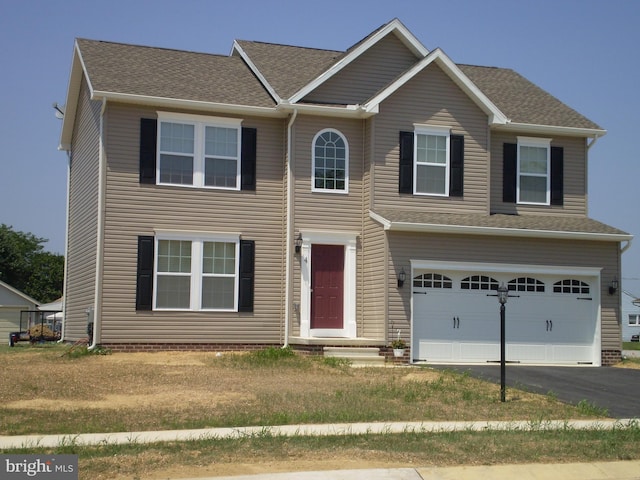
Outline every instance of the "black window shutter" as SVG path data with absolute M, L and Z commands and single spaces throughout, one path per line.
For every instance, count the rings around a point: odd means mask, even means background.
M 400 131 L 399 150 L 399 193 L 413 193 L 413 168 L 414 132 L 404 132 Z
M 153 286 L 154 245 L 154 236 L 138 236 L 137 280 L 136 297 L 136 310 L 152 310 Z
M 563 147 L 557 147 L 551 146 L 551 205 L 563 205 L 563 182 L 564 184 L 563 175 Z
M 503 202 L 510 203 L 516 203 L 517 167 L 517 144 L 504 143 L 503 148 Z
M 140 137 L 140 183 L 151 184 L 155 184 L 156 180 L 156 157 L 157 135 L 157 119 L 141 118 Z
M 257 130 L 254 128 L 242 128 L 241 153 L 241 190 L 256 190 L 256 164 L 257 142 Z
M 239 276 L 239 297 L 238 312 L 253 312 L 254 306 L 254 263 L 255 241 L 251 240 L 240 240 Z
M 453 197 L 462 197 L 464 188 L 464 135 L 450 135 L 450 178 L 449 195 Z

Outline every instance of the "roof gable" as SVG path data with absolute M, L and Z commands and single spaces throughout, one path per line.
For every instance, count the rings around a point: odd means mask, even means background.
M 343 56 L 339 59 L 333 65 L 311 81 L 289 98 L 290 103 L 295 103 L 299 101 L 323 83 L 335 75 L 388 35 L 391 33 L 395 34 L 405 46 L 411 50 L 417 58 L 421 58 L 430 53 L 413 34 L 396 18 L 390 22 L 384 25 L 347 50 Z
M 31 297 L 6 283 L 0 280 L 0 306 L 21 306 L 30 305 L 37 305 L 40 303 Z M 23 303 L 15 303 L 9 304 L 8 301 L 14 302 L 18 301 Z
M 393 33 L 388 33 L 386 36 L 370 47 L 347 66 L 313 90 L 299 102 L 339 104 L 350 105 L 363 104 L 378 91 L 386 86 L 402 73 L 412 66 L 419 60 L 411 50 Z
M 505 124 L 509 120 L 488 97 L 474 84 L 442 50 L 438 48 L 430 53 L 419 62 L 405 72 L 372 98 L 365 105 L 366 111 L 377 111 L 380 104 L 383 101 L 430 65 L 435 62 L 474 102 L 480 108 L 489 116 L 490 123 L 495 124 Z

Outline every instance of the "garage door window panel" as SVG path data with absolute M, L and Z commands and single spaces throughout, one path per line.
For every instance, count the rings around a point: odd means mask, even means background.
M 450 278 L 440 274 L 434 273 L 426 273 L 421 275 L 416 276 L 413 283 L 414 287 L 421 288 L 451 289 L 453 284 L 452 280 Z
M 499 282 L 495 279 L 491 277 L 487 276 L 479 275 L 475 275 L 464 278 L 461 282 L 461 289 L 466 290 L 483 290 L 487 291 L 492 290 L 497 290 L 499 286 Z
M 544 293 L 545 291 L 545 286 L 543 282 L 534 278 L 528 277 L 519 277 L 508 282 L 508 287 L 509 291 L 525 292 Z
M 553 289 L 554 293 L 577 294 L 590 294 L 590 286 L 586 283 L 582 281 L 575 279 L 567 279 L 554 283 Z

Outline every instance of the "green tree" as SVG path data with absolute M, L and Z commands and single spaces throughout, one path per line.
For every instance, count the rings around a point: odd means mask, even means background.
M 49 240 L 37 237 L 30 233 L 14 231 L 12 227 L 0 223 L 0 280 L 44 303 L 50 302 L 62 296 L 62 290 L 64 274 L 64 259 L 62 255 L 45 252 L 43 245 Z

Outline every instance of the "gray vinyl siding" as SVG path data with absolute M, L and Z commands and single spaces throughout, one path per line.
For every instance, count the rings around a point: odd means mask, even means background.
M 375 177 L 374 204 L 376 208 L 429 209 L 435 212 L 462 213 L 486 213 L 488 209 L 488 196 L 489 166 L 487 116 L 453 82 L 437 65 L 431 64 L 381 104 L 380 111 L 375 120 Z M 444 197 L 402 194 L 398 194 L 399 148 L 399 131 L 414 131 L 414 123 L 421 124 L 451 127 L 451 134 L 464 135 L 464 197 Z
M 98 194 L 100 115 L 101 103 L 90 99 L 86 82 L 82 82 L 72 141 L 72 154 L 70 163 L 67 268 L 65 283 L 65 324 L 64 328 L 65 340 L 73 341 L 86 337 L 87 325 L 87 309 L 94 306 L 96 269 Z
M 139 134 L 141 118 L 156 118 L 155 110 L 110 103 L 108 107 L 106 136 L 108 169 L 106 195 L 102 332 L 102 343 L 139 342 L 174 343 L 281 343 L 283 339 L 284 283 L 284 239 L 285 220 L 283 206 L 284 137 L 285 125 L 282 119 L 243 118 L 242 126 L 257 128 L 257 183 L 255 191 L 228 191 L 171 186 L 143 185 L 139 184 Z M 239 233 L 242 238 L 256 241 L 254 313 L 135 311 L 137 245 L 138 235 L 154 235 L 155 229 L 223 233 Z
M 586 139 L 581 138 L 558 136 L 546 136 L 542 138 L 551 138 L 551 146 L 563 147 L 564 157 L 564 206 L 543 206 L 521 205 L 503 202 L 503 143 L 517 143 L 518 134 L 493 131 L 491 142 L 491 213 L 514 214 L 525 214 L 530 213 L 538 215 L 555 214 L 585 216 L 587 212 L 587 152 Z M 523 136 L 533 137 L 528 134 Z
M 411 284 L 409 280 L 409 270 L 405 267 L 410 265 L 410 260 L 425 260 L 459 262 L 475 262 L 480 263 L 601 268 L 601 316 L 602 350 L 620 350 L 620 330 L 618 322 L 619 295 L 608 295 L 609 280 L 615 277 L 619 278 L 619 259 L 618 244 L 614 242 L 606 242 L 563 240 L 498 238 L 489 236 L 433 235 L 401 233 L 396 232 L 389 235 L 388 279 L 387 286 L 389 290 L 389 334 L 393 328 L 402 328 L 404 337 L 409 339 L 411 303 Z M 403 264 L 408 274 L 404 289 L 397 288 L 393 272 Z
M 389 34 L 338 73 L 317 88 L 302 100 L 309 103 L 362 104 L 380 90 L 418 61 L 411 51 L 393 34 Z

